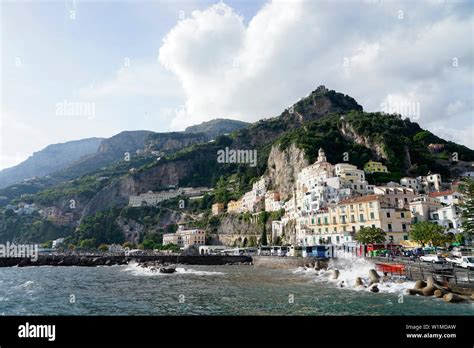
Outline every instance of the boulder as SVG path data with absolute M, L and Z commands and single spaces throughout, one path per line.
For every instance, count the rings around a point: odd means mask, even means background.
M 417 280 L 415 284 L 414 289 L 418 289 L 420 290 L 427 286 L 426 282 L 425 282 L 422 280 Z
M 456 303 L 461 302 L 466 300 L 467 299 L 459 295 L 452 293 L 448 293 L 443 296 L 444 301 L 447 302 L 452 303 Z
M 434 294 L 435 290 L 436 289 L 432 286 L 426 286 L 426 287 L 422 289 L 422 292 L 424 296 L 432 296 Z
M 423 292 L 419 289 L 407 289 L 407 293 L 410 295 L 419 295 L 423 296 Z

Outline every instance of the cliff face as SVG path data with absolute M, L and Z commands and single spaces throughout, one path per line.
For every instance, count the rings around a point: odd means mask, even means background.
M 341 126 L 340 131 L 344 138 L 351 141 L 364 146 L 372 151 L 373 156 L 378 160 L 383 159 L 388 160 L 388 155 L 384 147 L 382 144 L 374 143 L 369 137 L 360 135 L 356 133 L 350 123 L 346 122 L 342 122 Z
M 154 151 L 160 151 L 166 153 L 174 152 L 191 146 L 195 144 L 203 143 L 209 140 L 205 134 L 201 133 L 193 133 L 189 134 L 179 133 L 158 133 L 150 136 L 146 143 L 145 150 L 149 152 Z
M 217 229 L 211 236 L 210 243 L 215 244 L 231 245 L 242 246 L 257 245 L 260 241 L 263 229 L 262 223 L 257 222 L 257 218 L 253 217 L 249 220 L 244 219 L 241 215 L 227 214 L 221 217 L 220 223 Z M 265 228 L 268 242 L 271 242 L 272 221 L 269 219 L 266 223 Z
M 105 210 L 114 206 L 121 206 L 128 204 L 129 196 L 135 194 L 136 186 L 134 179 L 130 177 L 126 177 L 113 182 L 97 193 L 88 203 L 82 213 L 82 217 L 94 214 L 100 211 Z
M 268 171 L 267 176 L 271 186 L 274 190 L 279 191 L 282 199 L 285 200 L 291 195 L 297 180 L 297 174 L 305 167 L 309 165 L 308 161 L 305 157 L 304 151 L 296 147 L 293 142 L 289 147 L 282 151 L 278 145 L 272 146 L 268 160 Z
M 129 196 L 172 186 L 179 186 L 179 179 L 188 174 L 192 167 L 191 161 L 171 161 L 142 172 L 123 177 L 113 182 L 98 192 L 91 200 L 84 210 L 82 216 L 87 216 L 112 207 L 128 204 Z

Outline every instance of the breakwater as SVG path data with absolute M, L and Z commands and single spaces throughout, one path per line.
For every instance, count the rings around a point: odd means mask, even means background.
M 37 260 L 33 260 L 29 258 L 0 258 L 0 267 L 12 267 L 16 266 L 20 267 L 35 266 L 79 266 L 88 267 L 101 266 L 124 265 L 133 261 L 139 263 L 150 262 L 166 264 L 212 265 L 241 264 L 248 264 L 252 263 L 252 258 L 248 256 L 222 256 L 218 255 L 210 256 L 194 256 L 172 255 L 159 255 L 133 256 L 115 255 L 111 256 L 107 255 L 103 256 L 91 255 L 62 255 L 39 255 Z

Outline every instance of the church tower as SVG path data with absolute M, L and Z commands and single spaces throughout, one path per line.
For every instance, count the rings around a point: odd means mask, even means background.
M 321 147 L 318 152 L 318 156 L 317 161 L 316 163 L 327 162 L 327 158 L 326 158 L 324 150 Z

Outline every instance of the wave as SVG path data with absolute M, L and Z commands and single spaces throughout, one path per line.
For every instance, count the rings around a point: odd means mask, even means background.
M 320 283 L 326 283 L 332 285 L 337 288 L 348 289 L 358 291 L 370 291 L 370 285 L 369 270 L 377 268 L 372 261 L 362 258 L 354 256 L 349 253 L 345 253 L 341 251 L 336 254 L 337 258 L 331 259 L 328 265 L 328 269 L 318 270 L 300 267 L 294 270 L 293 273 L 302 275 L 310 278 L 314 281 Z M 411 281 L 407 281 L 404 277 L 395 276 L 385 279 L 381 278 L 377 286 L 380 293 L 401 293 L 405 294 L 407 289 L 413 288 L 415 282 Z M 333 271 L 338 269 L 339 273 L 338 279 L 333 279 Z M 362 280 L 363 285 L 357 285 L 356 280 L 358 277 Z
M 140 276 L 164 276 L 187 275 L 200 275 L 204 276 L 209 275 L 211 276 L 216 275 L 223 275 L 226 273 L 214 271 L 207 271 L 197 270 L 189 268 L 187 269 L 183 267 L 176 267 L 176 272 L 171 274 L 161 273 L 159 270 L 160 266 L 152 267 L 143 267 L 136 263 L 131 263 L 123 270 L 129 272 L 133 275 Z

